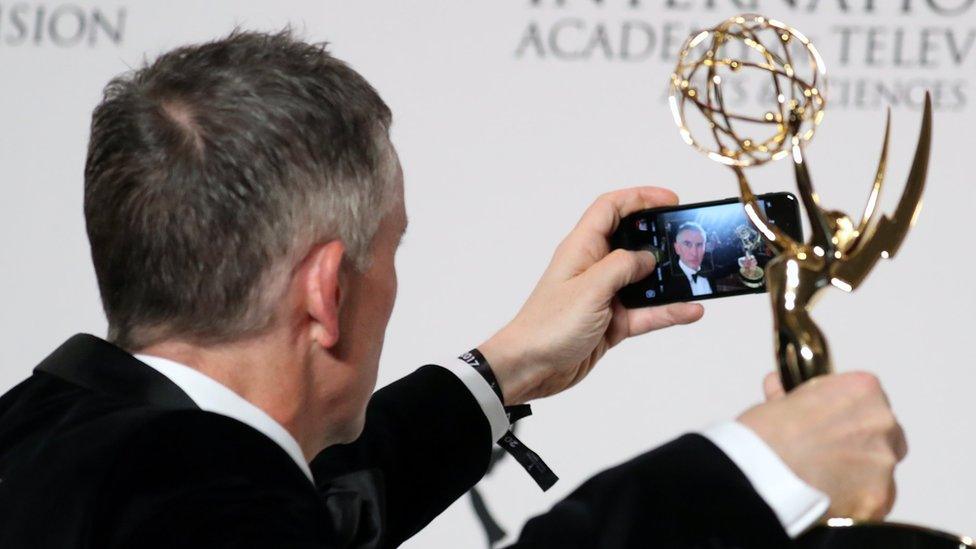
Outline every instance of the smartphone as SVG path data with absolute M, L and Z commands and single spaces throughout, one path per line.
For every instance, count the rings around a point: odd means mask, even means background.
M 657 266 L 650 276 L 621 290 L 618 296 L 625 307 L 632 308 L 766 292 L 765 267 L 775 253 L 762 234 L 747 217 L 740 199 L 730 198 L 717 201 L 644 210 L 624 217 L 611 238 L 612 248 L 652 251 L 657 259 Z M 797 241 L 802 241 L 802 229 L 797 198 L 787 191 L 758 196 L 758 202 L 767 219 Z

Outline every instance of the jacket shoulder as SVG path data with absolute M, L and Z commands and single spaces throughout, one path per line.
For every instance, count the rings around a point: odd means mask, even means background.
M 169 530 L 181 524 L 187 532 L 203 532 L 209 525 L 221 532 L 236 531 L 226 525 L 236 521 L 251 521 L 256 530 L 269 522 L 256 515 L 286 517 L 279 522 L 298 532 L 307 530 L 319 505 L 312 485 L 284 451 L 262 433 L 233 419 L 197 409 L 175 409 L 125 402 L 37 374 L 0 400 L 0 547 L 150 546 L 149 539 L 176 541 Z
M 279 482 L 291 480 L 312 486 L 309 481 L 285 451 L 267 436 L 252 427 L 232 418 L 198 409 L 186 409 L 141 414 L 140 420 L 119 443 L 118 458 L 127 462 L 115 473 L 134 475 L 156 483 L 166 482 L 158 479 L 177 475 L 185 482 L 204 477 L 242 475 L 254 482 L 265 480 Z

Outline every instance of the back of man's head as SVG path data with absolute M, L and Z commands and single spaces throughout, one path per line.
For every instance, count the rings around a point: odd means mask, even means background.
M 235 32 L 223 40 L 173 50 L 141 69 L 114 79 L 106 88 L 103 102 L 94 110 L 85 177 L 85 215 L 95 269 L 109 326 L 109 338 L 124 348 L 136 350 L 165 339 L 179 338 L 200 343 L 230 341 L 260 333 L 274 324 L 274 310 L 294 265 L 316 243 L 338 238 L 344 242 L 352 267 L 362 269 L 368 264 L 370 243 L 382 216 L 393 200 L 396 160 L 387 137 L 391 113 L 380 97 L 360 75 L 327 53 L 322 45 L 305 44 L 285 32 L 274 34 Z

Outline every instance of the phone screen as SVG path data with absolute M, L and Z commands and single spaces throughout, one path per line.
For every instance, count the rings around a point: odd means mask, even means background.
M 619 295 L 624 305 L 631 308 L 683 301 L 693 301 L 766 291 L 765 268 L 775 253 L 761 233 L 749 220 L 740 201 L 733 198 L 719 201 L 641 211 L 625 217 L 612 238 L 613 247 L 654 252 L 657 260 L 655 271 L 647 278 L 624 288 Z M 768 219 L 798 240 L 802 239 L 796 196 L 788 193 L 773 193 L 759 197 L 759 205 Z

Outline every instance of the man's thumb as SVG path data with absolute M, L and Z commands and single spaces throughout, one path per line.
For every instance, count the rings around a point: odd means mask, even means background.
M 599 287 L 610 297 L 626 285 L 636 282 L 646 277 L 654 270 L 656 263 L 654 256 L 651 252 L 643 251 L 632 251 L 617 249 L 610 253 L 587 270 L 586 276 L 592 284 Z

